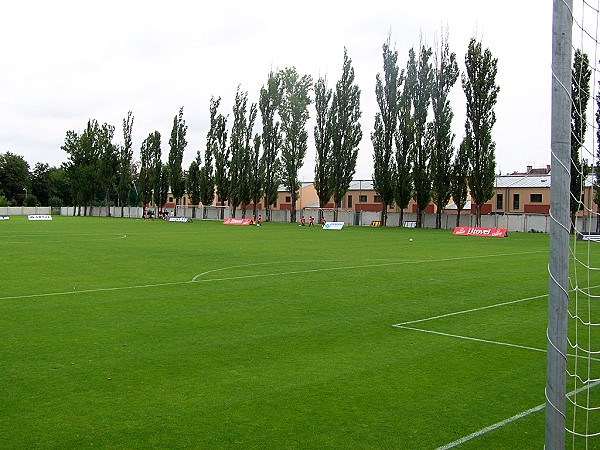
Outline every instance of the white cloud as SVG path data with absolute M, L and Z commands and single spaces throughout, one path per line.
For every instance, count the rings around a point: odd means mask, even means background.
M 0 38 L 4 43 L 0 65 L 0 152 L 10 151 L 24 156 L 29 163 L 46 162 L 56 166 L 67 158 L 60 148 L 67 130 L 82 130 L 90 117 L 116 126 L 116 141 L 122 140 L 121 122 L 130 109 L 134 114 L 133 143 L 137 151 L 147 134 L 157 129 L 163 135 L 163 157 L 168 155 L 168 140 L 173 118 L 182 105 L 188 129 L 188 144 L 183 165 L 189 164 L 199 149 L 204 150 L 208 121 L 209 101 L 212 95 L 223 97 L 221 113 L 230 114 L 237 85 L 249 93 L 250 101 L 257 102 L 259 91 L 271 69 L 293 66 L 316 79 L 325 74 L 333 87 L 341 72 L 344 45 L 348 49 L 362 94 L 363 136 L 356 178 L 371 178 L 372 164 L 370 135 L 376 108 L 374 88 L 376 74 L 382 71 L 381 47 L 390 32 L 399 54 L 399 66 L 405 67 L 409 48 L 418 46 L 420 33 L 430 46 L 443 27 L 449 26 L 451 51 L 456 52 L 462 69 L 468 39 L 476 36 L 499 59 L 497 121 L 494 131 L 499 168 L 504 172 L 523 169 L 526 164 L 549 164 L 550 51 L 552 5 L 543 1 L 494 3 L 472 0 L 414 2 L 373 0 L 359 4 L 308 0 L 304 2 L 246 1 L 197 2 L 180 0 L 168 2 L 124 1 L 83 2 L 59 0 L 52 2 L 28 0 L 8 4 L 0 20 Z M 455 117 L 456 146 L 463 135 L 464 99 L 459 81 L 452 94 Z M 311 124 L 309 130 L 309 151 L 301 177 L 311 180 L 314 155 Z

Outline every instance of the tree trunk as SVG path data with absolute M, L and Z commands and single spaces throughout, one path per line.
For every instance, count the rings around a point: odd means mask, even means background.
M 398 225 L 399 227 L 403 227 L 403 223 L 404 221 L 403 219 L 404 211 L 403 207 L 400 211 L 399 219 L 399 223 Z
M 441 229 L 442 216 L 442 212 L 439 208 L 436 212 L 436 229 Z
M 416 224 L 416 228 L 422 228 L 422 218 L 423 212 L 417 204 L 417 213 Z
M 291 202 L 291 208 L 290 221 L 291 223 L 295 223 L 296 221 L 296 198 L 295 191 L 296 190 L 292 189 Z
M 480 227 L 481 225 L 481 205 L 477 204 L 476 205 L 476 221 L 475 225 L 476 227 Z
M 460 218 L 462 209 L 457 207 L 457 214 L 456 223 L 456 227 L 459 227 L 460 225 Z

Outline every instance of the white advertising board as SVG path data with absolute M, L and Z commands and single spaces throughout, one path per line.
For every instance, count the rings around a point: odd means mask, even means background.
M 32 221 L 48 220 L 52 220 L 52 216 L 50 215 L 37 214 L 33 215 L 28 215 L 28 220 Z
M 324 226 L 323 225 L 323 229 L 328 230 L 341 230 L 343 227 L 344 226 L 344 222 L 326 222 Z

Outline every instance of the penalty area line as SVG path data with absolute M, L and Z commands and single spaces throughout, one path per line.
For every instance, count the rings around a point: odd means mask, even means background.
M 416 331 L 448 337 L 484 343 L 509 347 L 546 353 L 546 350 L 522 345 L 496 341 L 459 335 L 453 334 L 430 330 L 423 329 L 401 325 L 392 325 L 396 328 L 399 328 L 414 331 Z

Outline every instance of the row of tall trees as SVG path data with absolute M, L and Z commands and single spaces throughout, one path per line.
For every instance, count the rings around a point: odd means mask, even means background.
M 423 210 L 433 201 L 437 208 L 436 227 L 441 227 L 441 212 L 452 197 L 458 209 L 457 226 L 469 191 L 476 206 L 476 223 L 480 224 L 481 206 L 492 197 L 495 174 L 495 144 L 492 138 L 492 129 L 496 119 L 494 109 L 499 89 L 495 82 L 497 71 L 497 59 L 493 58 L 489 49 L 483 49 L 481 43 L 471 38 L 465 58 L 466 71 L 460 76 L 466 98 L 467 110 L 465 125 L 465 136 L 457 150 L 454 146 L 454 134 L 451 127 L 454 115 L 449 100 L 450 91 L 458 79 L 459 71 L 455 53 L 449 50 L 447 30 L 442 36 L 434 51 L 421 42 L 417 50 L 410 49 L 406 69 L 400 70 L 397 63 L 398 53 L 391 48 L 390 39 L 383 45 L 383 73 L 376 76 L 376 94 L 379 110 L 376 114 L 374 129 L 371 135 L 374 165 L 373 182 L 382 202 L 382 223 L 386 225 L 388 206 L 395 202 L 401 211 L 399 224 L 403 224 L 403 212 L 413 198 L 417 206 L 417 227 L 421 227 Z
M 71 198 L 68 178 L 64 167 L 52 167 L 45 163 L 37 162 L 32 170 L 23 157 L 10 152 L 0 154 L 0 206 L 15 206 L 19 205 L 32 206 L 41 205 L 58 207 L 71 203 Z

